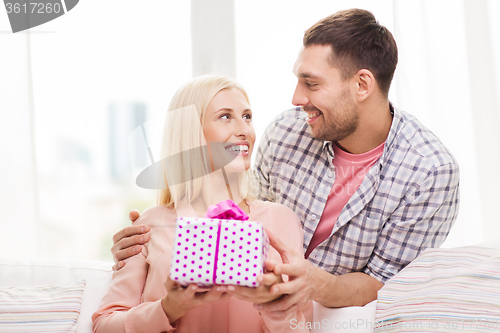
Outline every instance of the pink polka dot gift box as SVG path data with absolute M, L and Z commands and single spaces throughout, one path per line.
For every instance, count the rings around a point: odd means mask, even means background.
M 200 218 L 178 217 L 176 223 L 176 232 L 173 253 L 170 270 L 170 275 L 172 279 L 186 286 L 191 283 L 196 283 L 201 286 L 206 287 L 214 285 L 237 285 L 255 287 L 260 286 L 256 279 L 258 275 L 263 273 L 264 266 L 269 250 L 269 240 L 260 222 L 248 221 L 248 217 L 231 199 L 209 208 L 206 217 Z

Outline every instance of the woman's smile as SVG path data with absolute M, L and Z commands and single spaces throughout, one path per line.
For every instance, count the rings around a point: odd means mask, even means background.
M 248 156 L 249 154 L 249 143 L 245 141 L 246 142 L 229 143 L 231 144 L 225 145 L 225 150 L 235 155 Z

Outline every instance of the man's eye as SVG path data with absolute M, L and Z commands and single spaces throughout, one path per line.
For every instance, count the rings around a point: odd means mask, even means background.
M 306 82 L 306 85 L 309 87 L 313 87 L 318 85 L 316 83 L 312 83 Z

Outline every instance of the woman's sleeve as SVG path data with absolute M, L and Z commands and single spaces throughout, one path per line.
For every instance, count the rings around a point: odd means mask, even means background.
M 100 307 L 92 316 L 94 332 L 102 333 L 111 332 L 115 333 L 124 332 L 145 332 L 149 333 L 162 332 L 169 332 L 174 330 L 169 321 L 164 311 L 161 303 L 161 299 L 154 302 L 149 302 L 141 303 L 142 295 L 148 272 L 148 265 L 146 261 L 147 251 L 146 247 L 142 246 L 142 252 L 125 260 L 125 266 L 118 271 L 114 272 L 112 282 L 101 303 Z M 144 219 L 138 223 L 145 223 Z
M 297 215 L 290 209 L 282 205 L 274 204 L 273 211 L 273 221 L 265 226 L 268 229 L 289 247 L 299 254 L 303 254 L 303 232 Z M 304 308 L 285 317 L 276 318 L 264 311 L 261 312 L 265 326 L 264 331 L 269 332 L 309 332 L 309 329 L 306 329 L 306 321 L 304 313 L 312 314 L 312 303 L 310 300 Z M 278 263 L 282 263 L 281 257 L 276 250 L 270 247 L 269 255 L 269 259 L 275 260 Z

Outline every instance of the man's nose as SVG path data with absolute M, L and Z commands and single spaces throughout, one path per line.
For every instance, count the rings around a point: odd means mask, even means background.
M 303 86 L 299 83 L 297 83 L 292 99 L 292 104 L 296 106 L 303 106 L 309 104 L 309 100 L 305 91 L 304 90 Z

